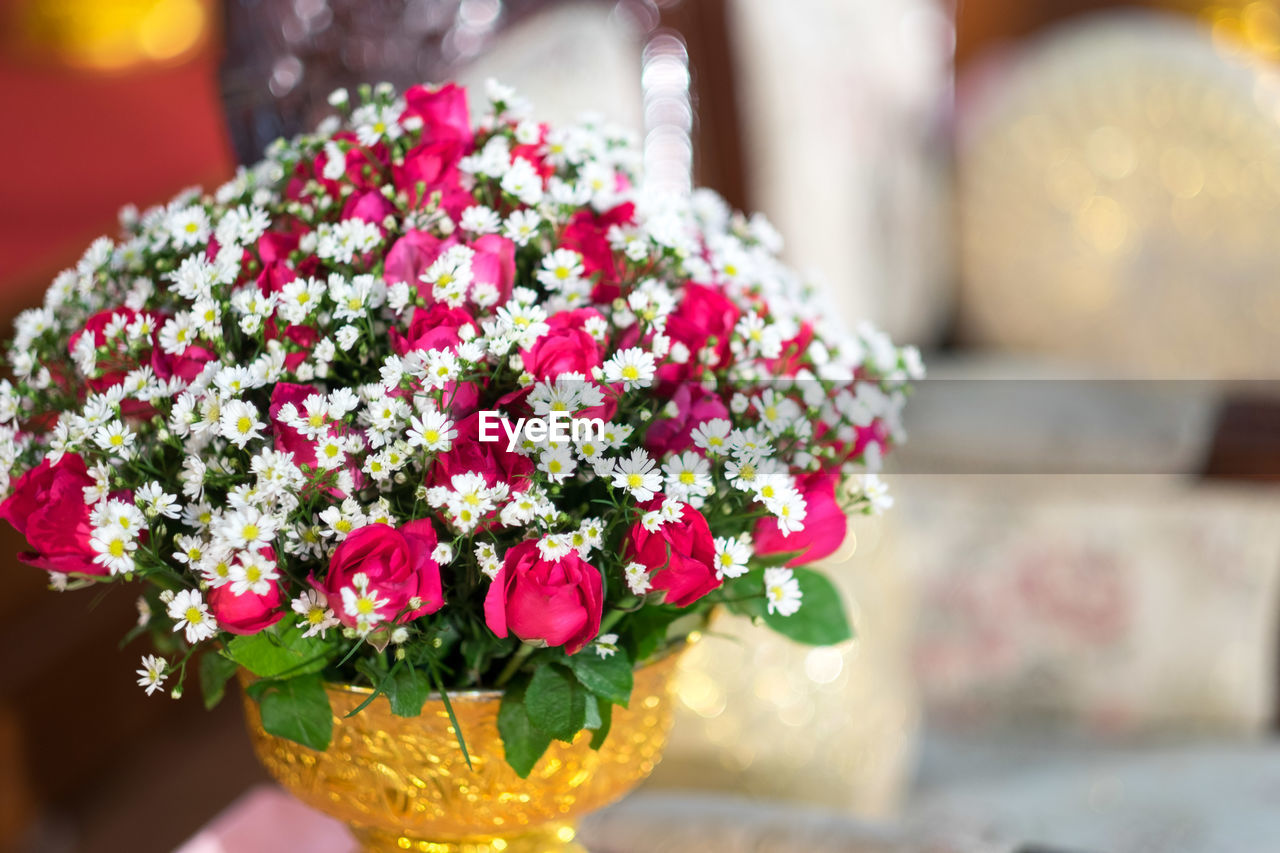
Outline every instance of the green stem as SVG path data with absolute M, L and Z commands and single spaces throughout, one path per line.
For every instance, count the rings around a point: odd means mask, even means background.
M 499 675 L 495 683 L 495 687 L 501 688 L 513 677 L 518 669 L 537 647 L 531 644 L 525 643 L 517 651 L 506 665 Z
M 632 611 L 617 609 L 605 615 L 601 622 L 599 632 L 601 634 L 607 633 L 620 619 Z

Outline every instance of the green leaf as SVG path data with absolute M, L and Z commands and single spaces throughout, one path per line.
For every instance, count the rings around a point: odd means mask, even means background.
M 767 603 L 764 595 L 763 582 L 764 569 L 756 568 L 725 582 L 722 592 L 727 609 L 732 613 L 754 619 L 764 617 L 767 611 Z
M 633 645 L 631 661 L 643 661 L 650 657 L 665 641 L 669 625 L 682 615 L 682 610 L 669 605 L 650 605 L 642 608 L 627 618 L 626 632 L 618 631 Z
M 625 653 L 620 650 L 607 657 L 602 657 L 592 649 L 588 648 L 577 654 L 568 656 L 566 660 L 581 684 L 597 696 L 624 707 L 628 704 L 633 685 L 633 669 Z
M 530 720 L 525 702 L 527 684 L 515 683 L 508 687 L 503 696 L 498 713 L 497 726 L 503 741 L 505 756 L 508 763 L 521 778 L 527 778 L 535 765 L 550 745 L 552 738 L 534 726 Z
M 595 731 L 602 724 L 602 720 L 599 708 L 602 703 L 608 705 L 607 700 L 603 700 L 598 697 L 592 696 L 587 699 L 585 706 L 584 729 Z
M 525 693 L 525 706 L 530 720 L 535 727 L 558 740 L 570 742 L 585 722 L 586 693 L 571 674 L 560 666 L 546 664 L 536 669 Z
M 435 685 L 455 733 L 456 739 L 469 770 L 474 770 L 461 726 L 457 718 L 447 691 L 444 685 L 439 671 L 433 661 L 427 660 L 431 672 L 432 680 Z
M 590 748 L 594 750 L 599 750 L 606 740 L 611 727 L 612 704 L 602 699 L 597 701 L 599 713 L 601 718 L 601 723 L 594 731 L 590 743 Z
M 263 726 L 268 733 L 323 752 L 328 747 L 332 734 L 333 719 L 331 707 L 320 676 L 313 674 L 268 684 L 263 690 L 259 701 Z
M 763 556 L 759 555 L 753 555 L 750 560 L 750 567 L 759 569 L 785 566 L 794 559 L 804 553 L 803 549 L 798 551 L 782 552 Z
M 219 704 L 225 695 L 226 683 L 237 671 L 238 665 L 233 661 L 216 652 L 207 652 L 200 658 L 199 677 L 205 709 L 210 710 Z
M 403 717 L 415 717 L 419 715 L 431 690 L 430 680 L 422 673 L 406 665 L 393 670 L 383 691 L 388 695 L 393 715 Z
M 323 670 L 331 653 L 330 646 L 320 637 L 304 637 L 301 629 L 282 621 L 271 629 L 252 635 L 234 637 L 227 645 L 227 653 L 231 659 L 259 677 L 268 678 L 303 675 Z
M 797 568 L 793 570 L 802 594 L 801 608 L 790 616 L 765 613 L 765 622 L 774 630 L 800 643 L 818 646 L 832 645 L 851 639 L 853 634 L 842 600 L 833 583 L 824 575 L 813 570 Z

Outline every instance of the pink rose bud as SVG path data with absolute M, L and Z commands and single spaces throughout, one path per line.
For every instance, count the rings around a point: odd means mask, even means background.
M 486 623 L 497 636 L 506 637 L 510 633 L 527 642 L 543 641 L 550 646 L 564 646 L 567 654 L 574 654 L 598 635 L 603 606 L 603 593 L 600 572 L 572 551 L 555 561 L 542 558 L 536 540 L 526 540 L 507 551 L 502 565 L 488 590 L 485 602 Z

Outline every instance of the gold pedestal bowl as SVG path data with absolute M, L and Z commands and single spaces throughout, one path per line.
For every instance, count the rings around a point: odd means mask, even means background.
M 395 717 L 386 698 L 380 696 L 352 718 L 345 716 L 368 698 L 369 690 L 336 684 L 326 685 L 335 720 L 330 748 L 322 752 L 268 734 L 263 728 L 257 703 L 245 696 L 244 706 L 252 744 L 257 757 L 275 779 L 302 802 L 348 824 L 366 851 L 422 851 L 428 853 L 535 853 L 584 850 L 575 841 L 574 820 L 622 797 L 649 775 L 660 758 L 672 720 L 670 686 L 678 655 L 670 655 L 637 669 L 629 708 L 614 707 L 610 733 L 599 751 L 589 748 L 591 732 L 580 732 L 571 744 L 555 741 L 524 780 L 507 765 L 497 725 L 500 691 L 451 692 L 450 699 L 472 761 L 469 769 L 444 706 L 438 697 L 430 698 L 418 718 Z

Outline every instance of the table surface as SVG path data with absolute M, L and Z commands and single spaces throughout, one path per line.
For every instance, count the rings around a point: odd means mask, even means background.
M 637 853 L 654 850 L 698 850 L 707 853 L 748 853 L 754 851 L 784 853 L 904 853 L 907 849 L 882 832 L 838 815 L 792 806 L 748 802 L 737 798 L 698 793 L 656 792 L 636 795 L 583 821 L 580 838 L 589 849 L 601 853 Z M 358 847 L 344 825 L 306 806 L 274 786 L 262 786 L 249 791 L 181 847 L 176 853 L 278 853 L 282 850 L 304 850 L 310 853 L 357 853 Z

